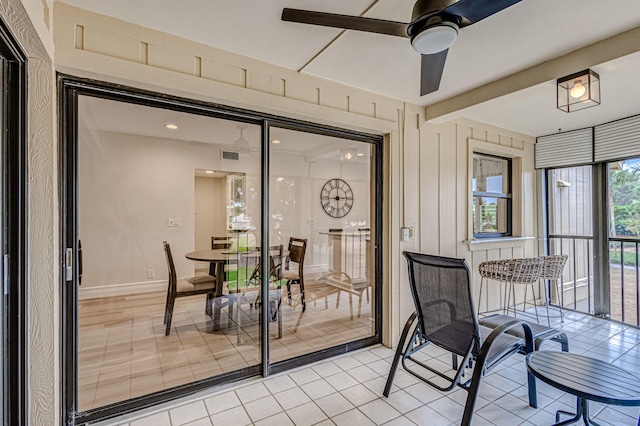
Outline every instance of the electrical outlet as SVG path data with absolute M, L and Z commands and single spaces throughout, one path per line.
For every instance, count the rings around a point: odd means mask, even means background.
M 147 279 L 154 279 L 155 277 L 155 270 L 153 269 L 148 269 L 147 272 Z
M 168 218 L 168 227 L 179 227 L 181 226 L 181 222 L 180 218 Z

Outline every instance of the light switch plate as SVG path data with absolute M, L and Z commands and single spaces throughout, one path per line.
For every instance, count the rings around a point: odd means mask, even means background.
M 168 218 L 168 227 L 179 227 L 181 226 L 181 222 L 180 218 Z

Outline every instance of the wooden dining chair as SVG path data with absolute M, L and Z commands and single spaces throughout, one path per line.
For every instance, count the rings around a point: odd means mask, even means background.
M 269 246 L 269 274 L 268 305 L 270 321 L 277 322 L 277 338 L 282 338 L 281 287 L 283 281 L 282 277 L 283 245 Z M 243 285 L 239 278 L 235 288 L 228 291 L 238 293 L 237 303 L 248 303 L 250 306 L 250 312 L 255 307 L 259 307 L 263 299 L 260 286 L 262 275 L 261 258 L 257 257 L 257 264 L 251 275 Z M 242 322 L 243 312 L 238 305 L 237 313 L 238 317 L 238 323 L 237 342 L 239 346 L 242 341 L 241 336 L 244 334 Z M 259 256 L 261 248 L 257 248 L 255 253 Z M 250 297 L 246 296 L 247 292 L 253 295 Z
M 212 250 L 219 249 L 228 249 L 231 247 L 232 243 L 227 236 L 212 236 L 211 239 L 211 248 Z
M 170 334 L 171 325 L 175 302 L 177 298 L 206 294 L 208 296 L 206 300 L 205 311 L 208 313 L 212 312 L 213 296 L 215 292 L 215 278 L 210 276 L 208 280 L 202 280 L 195 283 L 191 282 L 187 279 L 178 279 L 172 256 L 170 245 L 167 241 L 163 242 L 165 252 L 168 270 L 168 285 L 164 319 L 164 323 L 166 326 L 165 337 Z
M 289 254 L 285 267 L 282 271 L 282 279 L 284 279 L 287 287 L 287 295 L 289 303 L 292 303 L 291 290 L 291 285 L 299 284 L 300 292 L 300 301 L 302 305 L 302 312 L 306 310 L 306 305 L 304 289 L 304 272 L 303 274 L 305 252 L 306 252 L 307 239 L 291 237 L 290 239 L 288 248 Z M 291 262 L 296 263 L 298 267 L 295 269 L 290 269 Z

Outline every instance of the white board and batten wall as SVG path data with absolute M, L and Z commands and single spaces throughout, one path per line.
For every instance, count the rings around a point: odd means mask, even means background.
M 405 168 L 405 179 L 418 175 L 417 182 L 412 183 L 420 195 L 420 204 L 416 213 L 419 217 L 419 249 L 423 252 L 466 259 L 470 268 L 474 285 L 474 298 L 476 303 L 480 281 L 478 266 L 482 261 L 538 256 L 537 238 L 538 234 L 537 224 L 538 216 L 536 174 L 533 161 L 535 138 L 469 120 L 462 119 L 442 124 L 424 124 L 420 131 L 420 147 L 406 147 L 405 157 L 419 157 L 418 171 Z M 485 240 L 474 240 L 472 222 L 472 152 L 496 155 L 513 159 L 513 238 Z M 483 299 L 478 307 L 479 310 L 496 309 L 499 299 L 498 295 L 483 290 Z

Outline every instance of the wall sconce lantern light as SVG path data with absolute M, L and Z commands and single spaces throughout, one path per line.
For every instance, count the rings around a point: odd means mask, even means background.
M 599 75 L 590 69 L 585 70 L 562 78 L 557 80 L 557 108 L 565 112 L 571 112 L 598 105 L 600 104 L 600 86 Z

